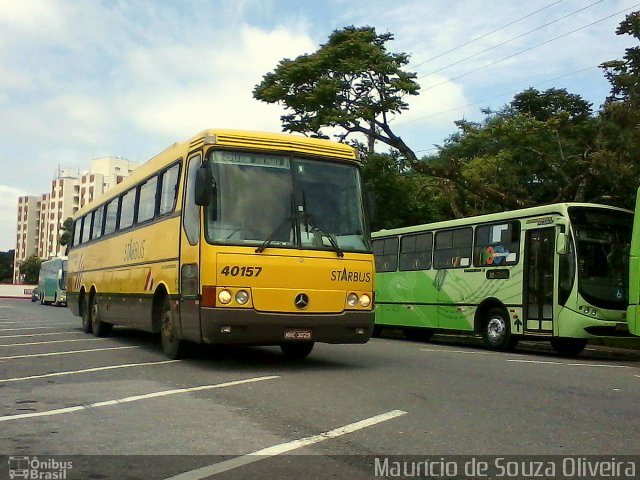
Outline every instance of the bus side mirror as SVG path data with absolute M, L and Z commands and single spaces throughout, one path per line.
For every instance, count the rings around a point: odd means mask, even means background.
M 215 183 L 211 171 L 206 166 L 202 166 L 196 171 L 195 188 L 195 203 L 199 206 L 208 206 L 210 202 L 212 192 L 215 191 Z
M 63 278 L 63 270 L 61 269 L 59 269 L 57 273 L 57 279 L 60 280 Z
M 567 254 L 568 250 L 568 237 L 566 233 L 558 233 L 556 247 L 556 253 L 562 255 Z

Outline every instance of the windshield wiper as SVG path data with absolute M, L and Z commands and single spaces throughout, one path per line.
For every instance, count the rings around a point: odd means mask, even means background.
M 311 214 L 305 211 L 302 215 L 305 222 L 306 232 L 308 235 L 309 231 L 309 221 L 311 224 L 311 231 L 319 233 L 323 238 L 326 237 L 327 238 L 337 254 L 338 257 L 344 257 L 344 253 L 333 236 L 332 236 L 319 227 Z
M 296 221 L 294 211 L 294 199 L 292 194 L 291 199 L 291 216 L 284 219 L 273 231 L 259 247 L 254 251 L 257 253 L 262 253 L 275 239 L 279 235 L 283 229 L 288 223 L 289 227 L 289 231 L 293 230 L 295 235 Z

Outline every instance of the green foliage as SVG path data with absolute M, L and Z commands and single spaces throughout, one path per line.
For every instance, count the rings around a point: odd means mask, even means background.
M 403 163 L 397 155 L 379 154 L 374 153 L 367 156 L 363 171 L 363 175 L 366 186 L 375 196 L 377 214 L 372 226 L 372 230 L 387 229 L 431 222 L 450 218 L 452 214 L 447 199 L 442 195 L 441 180 L 412 173 Z
M 25 276 L 23 282 L 27 284 L 37 284 L 39 275 L 40 267 L 42 260 L 34 254 L 29 257 L 20 265 L 19 269 L 21 274 Z
M 62 226 L 59 240 L 59 244 L 62 246 L 70 245 L 73 226 L 73 221 L 71 217 L 68 217 L 64 222 Z
M 10 250 L 7 252 L 0 252 L 0 283 L 12 283 L 13 275 L 13 266 L 15 250 Z
M 415 158 L 415 154 L 392 131 L 388 123 L 390 117 L 401 113 L 409 107 L 403 98 L 408 95 L 417 95 L 419 90 L 415 73 L 404 72 L 401 68 L 408 63 L 408 56 L 403 53 L 396 54 L 387 52 L 385 44 L 394 38 L 390 33 L 378 35 L 373 27 L 357 27 L 351 26 L 333 32 L 327 43 L 314 53 L 300 56 L 294 60 L 282 59 L 274 71 L 265 75 L 261 83 L 254 88 L 253 94 L 256 99 L 269 103 L 282 103 L 289 113 L 281 117 L 284 131 L 321 135 L 323 127 L 339 127 L 345 132 L 338 136 L 343 141 L 352 133 L 362 133 L 372 140 L 381 141 L 398 150 L 409 158 Z

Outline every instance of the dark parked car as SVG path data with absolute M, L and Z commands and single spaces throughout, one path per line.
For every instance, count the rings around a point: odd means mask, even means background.
M 35 287 L 32 291 L 31 297 L 31 301 L 34 302 L 39 301 L 40 299 L 40 289 L 37 287 Z

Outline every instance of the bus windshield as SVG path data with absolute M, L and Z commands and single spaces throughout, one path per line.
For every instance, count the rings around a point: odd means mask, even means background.
M 270 155 L 217 150 L 210 154 L 208 163 L 212 171 L 216 186 L 212 193 L 213 197 L 206 211 L 206 234 L 208 242 L 239 245 L 256 245 L 261 250 L 268 247 L 283 247 L 341 251 L 364 252 L 371 250 L 368 232 L 363 210 L 360 172 L 357 166 L 326 161 L 310 160 L 277 155 Z
M 585 300 L 598 307 L 613 309 L 625 309 L 628 302 L 628 275 L 629 251 L 632 231 L 633 215 L 629 213 L 613 211 L 604 211 L 591 208 L 572 207 L 569 212 L 573 227 L 575 237 L 578 272 L 578 284 L 579 292 Z

